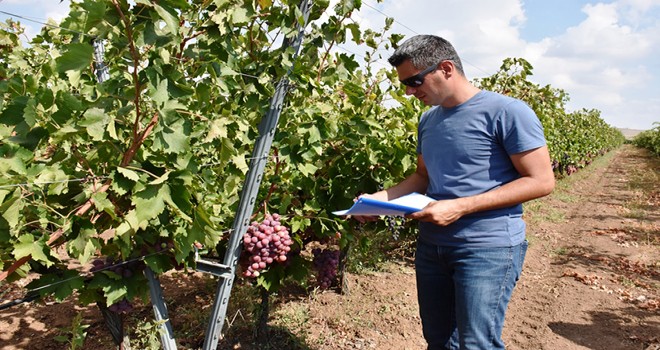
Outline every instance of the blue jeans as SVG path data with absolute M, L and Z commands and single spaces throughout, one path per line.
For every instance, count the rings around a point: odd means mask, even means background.
M 431 244 L 418 240 L 415 260 L 418 300 L 424 336 L 428 344 L 428 350 L 445 349 L 504 349 L 504 344 L 501 338 L 506 309 L 513 290 L 520 276 L 527 248 L 527 241 L 513 247 L 489 248 L 444 247 Z

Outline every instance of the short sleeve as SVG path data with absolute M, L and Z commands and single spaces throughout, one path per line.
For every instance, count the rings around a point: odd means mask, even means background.
M 420 117 L 420 120 L 417 127 L 418 128 L 417 133 L 418 138 L 416 151 L 417 155 L 421 155 L 422 153 L 422 143 L 424 126 L 427 122 L 428 121 L 431 110 L 427 110 L 429 111 L 425 111 Z
M 509 155 L 523 152 L 538 148 L 546 145 L 543 127 L 535 113 L 529 106 L 522 101 L 518 100 L 513 100 L 504 107 L 497 121 L 498 138 Z

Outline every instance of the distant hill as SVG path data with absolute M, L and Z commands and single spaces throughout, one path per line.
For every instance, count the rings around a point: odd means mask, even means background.
M 640 130 L 623 128 L 618 128 L 623 134 L 627 139 L 631 139 L 644 130 Z

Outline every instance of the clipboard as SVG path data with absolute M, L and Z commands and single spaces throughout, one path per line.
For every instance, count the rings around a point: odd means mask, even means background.
M 370 198 L 361 197 L 354 203 L 352 207 L 346 210 L 334 211 L 333 214 L 338 216 L 351 215 L 373 216 L 388 215 L 402 216 L 419 211 L 431 202 L 436 200 L 432 198 L 415 192 L 409 194 L 390 201 L 383 201 Z

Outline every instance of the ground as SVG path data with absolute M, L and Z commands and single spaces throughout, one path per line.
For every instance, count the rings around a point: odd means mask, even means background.
M 603 349 L 660 350 L 660 213 L 657 208 L 660 201 L 660 160 L 630 146 L 624 146 L 569 178 L 562 180 L 551 196 L 527 204 L 528 236 L 530 243 L 523 274 L 510 303 L 503 336 L 508 349 Z M 269 345 L 253 346 L 251 322 L 252 307 L 246 301 L 255 300 L 247 288 L 235 287 L 226 325 L 226 336 L 217 349 L 311 349 L 315 350 L 358 349 L 424 349 L 416 300 L 414 270 L 410 257 L 384 263 L 378 270 L 347 275 L 348 294 L 343 295 L 330 291 L 289 290 L 271 298 Z M 68 349 L 68 345 L 53 340 L 56 335 L 66 335 L 71 330 L 73 318 L 80 313 L 83 317 L 81 323 L 89 326 L 83 349 L 97 350 L 114 348 L 97 309 L 76 307 L 72 302 L 57 304 L 43 301 L 23 304 L 0 311 L 0 350 Z M 180 348 L 200 349 L 217 281 L 198 273 L 174 273 L 162 277 L 165 297 Z M 20 285 L 0 285 L 3 304 L 9 296 L 20 294 Z M 150 319 L 150 308 L 144 306 L 130 320 Z

